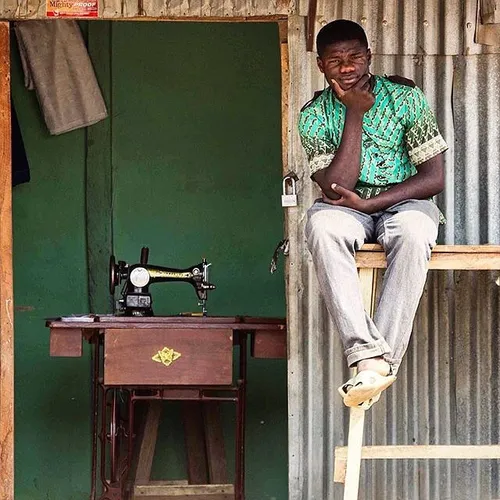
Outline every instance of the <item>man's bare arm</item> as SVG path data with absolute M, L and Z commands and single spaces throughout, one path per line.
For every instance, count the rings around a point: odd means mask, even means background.
M 323 201 L 338 206 L 344 206 L 350 208 L 369 214 L 386 209 L 395 204 L 408 199 L 427 199 L 441 192 L 444 188 L 444 177 L 443 156 L 440 154 L 423 163 L 417 167 L 417 174 L 399 184 L 392 187 L 386 191 L 370 199 L 363 199 L 359 197 L 357 193 L 342 186 L 338 185 L 330 188 L 337 194 L 337 199 L 332 199 L 323 193 Z
M 417 167 L 417 174 L 398 184 L 392 187 L 386 191 L 368 200 L 369 204 L 369 213 L 373 213 L 382 210 L 386 209 L 395 204 L 410 199 L 426 199 L 436 195 L 443 191 L 445 183 L 444 172 L 443 154 L 442 153 L 424 162 Z
M 333 183 L 341 185 L 353 190 L 359 178 L 360 168 L 362 124 L 364 113 L 370 109 L 374 102 L 374 97 L 369 88 L 369 75 L 364 75 L 353 88 L 343 91 L 337 83 L 333 82 L 335 92 L 346 107 L 346 116 L 340 145 L 332 161 L 329 166 L 315 173 L 312 178 L 321 188 L 324 193 L 332 199 L 338 199 L 339 195 L 330 188 Z

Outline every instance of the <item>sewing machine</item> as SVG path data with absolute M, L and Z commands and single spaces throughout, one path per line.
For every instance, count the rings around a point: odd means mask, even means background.
M 199 301 L 198 305 L 202 307 L 202 315 L 207 316 L 206 302 L 209 290 L 215 289 L 215 285 L 208 283 L 208 269 L 210 265 L 204 258 L 201 263 L 185 269 L 180 269 L 156 266 L 148 264 L 149 250 L 146 246 L 141 251 L 140 264 L 129 265 L 122 260 L 116 263 L 114 255 L 110 256 L 109 275 L 109 285 L 110 293 L 114 296 L 115 289 L 121 282 L 125 282 L 121 292 L 121 296 L 116 305 L 116 313 L 128 316 L 153 316 L 152 303 L 152 298 L 148 288 L 152 283 L 163 282 L 186 282 L 191 284 L 195 289 Z

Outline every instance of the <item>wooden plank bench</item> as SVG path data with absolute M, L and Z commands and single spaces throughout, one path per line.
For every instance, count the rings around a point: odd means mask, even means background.
M 344 500 L 357 500 L 358 496 L 361 459 L 500 459 L 500 445 L 476 445 L 454 446 L 423 445 L 401 446 L 395 445 L 362 447 L 363 441 L 365 410 L 350 407 L 349 422 L 348 446 L 335 448 L 334 481 L 344 483 Z M 500 245 L 439 245 L 434 248 L 428 269 L 437 270 L 500 270 Z M 385 254 L 381 246 L 376 244 L 366 244 L 357 252 L 356 259 L 366 311 L 373 317 L 377 288 L 377 273 L 386 266 Z

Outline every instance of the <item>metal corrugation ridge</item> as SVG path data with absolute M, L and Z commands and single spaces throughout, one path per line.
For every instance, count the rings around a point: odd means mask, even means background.
M 455 243 L 500 243 L 500 156 L 499 124 L 500 120 L 500 57 L 496 55 L 484 55 L 475 57 L 455 57 L 453 104 L 455 116 L 455 182 L 447 187 L 454 194 L 455 216 Z
M 415 323 L 414 334 L 397 382 L 367 415 L 365 444 L 480 444 L 497 443 L 499 439 L 499 325 L 500 305 L 499 288 L 495 283 L 499 273 L 475 272 L 434 272 L 430 274 Z M 343 487 L 333 483 L 333 455 L 335 446 L 346 444 L 348 415 L 336 391 L 347 374 L 341 346 L 320 297 L 314 270 L 304 237 L 306 211 L 319 193 L 308 177 L 308 169 L 296 129 L 299 109 L 324 82 L 316 67 L 314 54 L 305 52 L 304 18 L 293 17 L 289 25 L 290 75 L 298 75 L 292 82 L 289 107 L 289 164 L 298 176 L 299 207 L 285 210 L 290 245 L 287 275 L 288 284 L 289 354 L 289 500 L 341 500 Z M 500 186 L 499 93 L 500 56 L 483 54 L 476 56 L 449 56 L 374 55 L 373 73 L 400 74 L 413 79 L 424 91 L 450 147 L 446 154 L 446 190 L 437 200 L 448 221 L 442 229 L 440 242 L 451 244 L 500 243 Z M 499 470 L 496 461 L 424 460 L 364 461 L 359 500 L 492 500 L 500 497 Z
M 344 18 L 354 20 L 365 27 L 374 54 L 395 55 L 462 55 L 500 52 L 500 48 L 482 45 L 474 43 L 477 4 L 475 0 L 318 0 L 318 28 L 334 19 Z M 307 15 L 307 1 L 302 1 L 299 8 L 302 15 Z
M 455 425 L 452 429 L 452 439 L 458 444 L 478 443 L 483 444 L 498 442 L 498 416 L 499 412 L 498 391 L 498 314 L 500 304 L 498 290 L 494 280 L 495 273 L 482 273 L 462 272 L 455 275 L 453 304 L 454 320 L 454 335 L 449 337 L 452 343 L 452 352 L 451 363 L 453 367 L 454 386 L 453 399 L 450 406 L 455 412 Z M 452 474 L 455 480 L 453 493 L 460 499 L 466 499 L 465 492 L 469 493 L 468 498 L 493 499 L 500 497 L 497 462 L 493 461 L 470 462 L 460 461 L 452 464 Z
M 500 136 L 499 130 L 500 116 L 500 54 L 484 54 L 476 56 L 374 56 L 373 72 L 381 74 L 398 74 L 411 78 L 423 89 L 430 106 L 434 110 L 441 132 L 450 148 L 445 154 L 446 186 L 444 192 L 437 197 L 437 201 L 447 220 L 440 233 L 440 242 L 450 244 L 500 244 Z

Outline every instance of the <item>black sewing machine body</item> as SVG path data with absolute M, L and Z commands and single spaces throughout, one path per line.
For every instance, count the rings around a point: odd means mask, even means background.
M 153 316 L 152 299 L 149 289 L 150 284 L 161 282 L 187 282 L 193 286 L 197 295 L 204 317 L 207 313 L 206 306 L 208 291 L 215 289 L 215 285 L 208 283 L 208 269 L 210 265 L 203 259 L 201 263 L 184 269 L 157 266 L 148 264 L 149 248 L 143 247 L 141 251 L 141 258 L 140 263 L 129 266 L 125 261 L 116 262 L 114 256 L 110 256 L 110 291 L 113 296 L 115 289 L 121 282 L 125 282 L 121 292 L 121 297 L 117 302 L 116 313 L 131 316 Z

